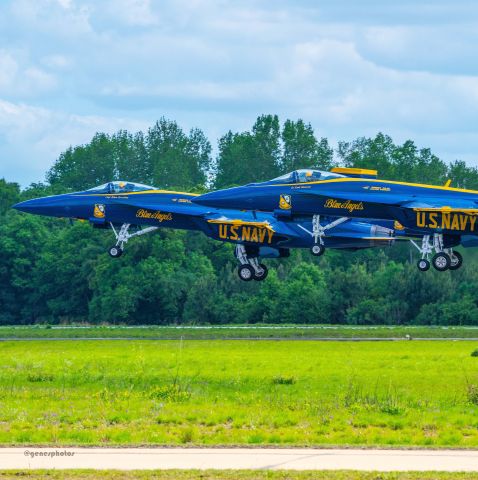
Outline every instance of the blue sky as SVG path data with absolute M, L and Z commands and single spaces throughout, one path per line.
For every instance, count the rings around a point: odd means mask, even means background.
M 122 128 L 133 131 L 145 129 L 161 116 L 177 120 L 185 129 L 197 126 L 203 129 L 213 144 L 229 129 L 248 130 L 259 113 L 278 113 L 282 120 L 302 118 L 312 124 L 317 134 L 336 142 L 383 131 L 399 142 L 412 138 L 419 147 L 429 147 L 445 161 L 461 159 L 478 166 L 478 1 L 371 1 L 318 1 L 110 0 L 4 0 L 0 2 L 0 176 L 23 185 L 44 179 L 44 173 L 67 146 L 88 142 L 96 131 L 113 132 Z

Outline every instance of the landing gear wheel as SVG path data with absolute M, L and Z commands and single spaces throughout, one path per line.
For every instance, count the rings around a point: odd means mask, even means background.
M 453 252 L 450 256 L 450 264 L 449 269 L 451 270 L 455 270 L 459 269 L 462 265 L 463 261 L 463 259 L 462 255 L 458 252 Z
M 238 269 L 238 274 L 240 279 L 244 281 L 250 281 L 255 278 L 255 273 L 253 267 L 249 265 L 245 264 L 246 265 L 241 265 Z
M 310 250 L 313 256 L 320 256 L 325 252 L 325 248 L 323 245 L 319 244 L 315 244 Z
M 424 272 L 425 271 L 429 270 L 430 266 L 430 262 L 426 259 L 422 259 L 417 262 L 417 266 L 419 270 Z
M 111 257 L 116 258 L 120 257 L 122 255 L 123 251 L 120 247 L 116 246 L 114 246 L 110 248 L 108 252 Z
M 254 274 L 254 280 L 259 281 L 264 281 L 268 274 L 268 268 L 263 264 L 259 264 L 259 267 L 262 269 L 263 273 L 258 275 L 255 271 Z
M 433 257 L 432 262 L 432 263 L 435 269 L 439 271 L 443 271 L 447 270 L 450 266 L 451 263 L 450 258 L 446 253 L 440 252 L 442 253 L 438 253 Z

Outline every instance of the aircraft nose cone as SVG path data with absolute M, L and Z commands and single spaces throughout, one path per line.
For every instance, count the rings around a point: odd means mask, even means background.
M 204 194 L 194 198 L 192 202 L 205 206 L 219 208 L 249 208 L 252 201 L 252 197 L 248 189 L 241 187 L 235 187 L 228 189 L 220 190 Z
M 212 193 L 207 193 L 193 199 L 193 202 L 198 204 L 201 205 L 208 206 L 212 206 L 212 207 L 216 206 L 217 201 L 217 197 Z
M 40 200 L 38 199 L 32 199 L 34 200 L 29 200 L 18 203 L 11 207 L 17 210 L 28 213 L 36 213 L 38 212 L 39 204 L 37 200 Z
M 26 213 L 50 216 L 56 216 L 60 217 L 67 216 L 70 209 L 70 203 L 68 200 L 68 195 L 55 195 L 57 196 L 52 196 L 28 200 L 15 204 L 12 208 Z

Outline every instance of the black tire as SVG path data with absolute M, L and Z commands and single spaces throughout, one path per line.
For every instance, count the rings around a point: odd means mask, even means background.
M 255 272 L 254 273 L 254 280 L 258 281 L 262 281 L 265 280 L 268 274 L 268 268 L 263 264 L 259 264 L 259 266 L 263 271 L 264 272 L 260 275 L 256 275 L 258 274 Z
M 420 271 L 424 272 L 428 270 L 429 270 L 430 266 L 431 266 L 430 263 L 427 259 L 421 259 L 417 262 L 417 266 Z
M 463 263 L 463 259 L 462 255 L 458 252 L 454 251 L 450 257 L 450 261 L 451 260 L 449 269 L 451 270 L 455 270 L 459 269 L 462 265 Z
M 432 260 L 432 263 L 434 267 L 437 271 L 444 271 L 448 269 L 449 269 L 451 261 L 450 262 L 450 257 L 445 253 L 444 252 L 440 252 L 435 255 Z
M 254 269 L 249 265 L 246 264 L 244 265 L 239 266 L 238 271 L 239 278 L 243 281 L 250 281 L 254 279 L 255 275 Z
M 114 246 L 110 248 L 108 252 L 110 256 L 114 258 L 118 258 L 122 255 L 123 251 L 120 247 L 116 246 Z
M 319 244 L 315 244 L 315 245 L 311 247 L 310 252 L 311 250 L 312 255 L 317 256 L 321 256 L 325 252 L 325 248 L 323 245 Z

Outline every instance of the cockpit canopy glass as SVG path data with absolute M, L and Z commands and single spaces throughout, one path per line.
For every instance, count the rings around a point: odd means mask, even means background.
M 344 177 L 343 175 L 329 172 L 312 169 L 300 169 L 289 173 L 276 178 L 270 181 L 272 183 L 282 183 L 286 184 L 291 183 L 304 183 L 322 180 Z
M 108 194 L 124 193 L 139 192 L 151 190 L 155 189 L 154 187 L 145 185 L 139 183 L 119 181 L 113 181 L 87 190 L 88 192 L 97 193 L 104 193 Z

